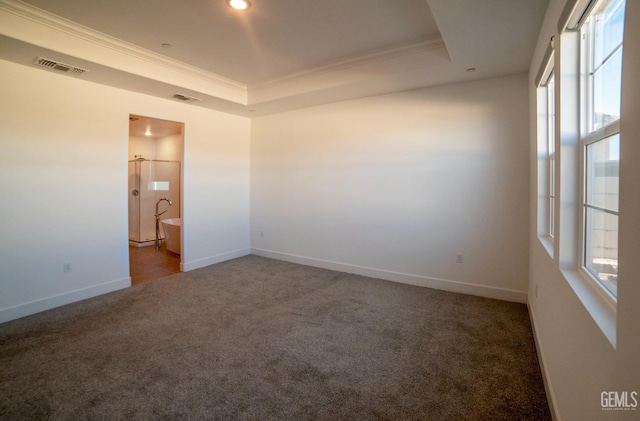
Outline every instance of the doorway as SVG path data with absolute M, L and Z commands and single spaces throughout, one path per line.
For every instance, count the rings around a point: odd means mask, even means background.
M 184 124 L 177 122 L 136 115 L 129 115 L 128 189 L 129 239 L 130 275 L 133 284 L 151 281 L 180 272 L 182 249 L 181 219 L 183 140 Z

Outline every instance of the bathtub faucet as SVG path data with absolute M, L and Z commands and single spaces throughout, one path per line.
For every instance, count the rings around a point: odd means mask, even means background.
M 164 201 L 168 202 L 170 206 L 172 205 L 172 201 L 167 198 L 160 198 L 156 204 L 156 208 L 155 215 L 156 219 L 158 219 L 160 215 L 161 215 L 166 212 L 167 212 L 167 210 L 163 211 L 164 212 L 159 213 L 159 206 L 160 202 Z
M 166 210 L 162 212 L 159 212 L 159 206 L 160 202 L 164 201 L 168 202 L 170 207 L 172 205 L 172 201 L 165 197 L 158 200 L 156 204 L 155 216 L 156 220 L 156 233 L 155 246 L 157 251 L 160 247 L 160 216 L 166 212 L 168 211 Z

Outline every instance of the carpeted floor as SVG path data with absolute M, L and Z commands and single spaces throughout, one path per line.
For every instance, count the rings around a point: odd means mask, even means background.
M 415 287 L 252 256 L 242 258 L 144 284 L 0 325 L 0 420 L 41 419 L 89 419 L 344 420 L 546 420 L 550 418 L 527 313 L 524 305 Z

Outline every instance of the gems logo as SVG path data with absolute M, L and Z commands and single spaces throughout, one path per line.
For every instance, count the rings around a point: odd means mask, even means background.
M 601 404 L 602 410 L 623 410 L 627 411 L 632 410 L 636 411 L 638 404 L 638 391 L 632 391 L 631 392 L 625 391 L 621 392 L 613 391 L 603 391 L 601 394 Z

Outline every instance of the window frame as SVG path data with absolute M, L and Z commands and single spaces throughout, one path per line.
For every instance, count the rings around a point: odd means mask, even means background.
M 556 157 L 557 143 L 557 124 L 555 113 L 557 100 L 555 63 L 554 58 L 554 38 L 552 37 L 535 80 L 535 84 L 537 92 L 537 142 L 538 162 L 537 181 L 538 185 L 537 192 L 538 201 L 537 210 L 537 237 L 552 258 L 554 258 L 556 225 L 556 194 L 557 190 L 556 181 L 558 170 Z M 550 101 L 553 101 L 554 113 L 550 112 Z
M 587 264 L 589 253 L 587 241 L 590 233 L 590 222 L 588 218 L 588 209 L 594 209 L 615 215 L 619 219 L 619 212 L 604 208 L 597 208 L 587 202 L 588 179 L 587 168 L 587 151 L 588 147 L 616 135 L 620 135 L 620 117 L 613 121 L 601 127 L 595 127 L 594 115 L 595 101 L 594 74 L 606 64 L 618 51 L 623 52 L 623 42 L 614 48 L 599 65 L 594 64 L 595 24 L 590 18 L 604 9 L 603 4 L 617 0 L 592 0 L 576 28 L 580 33 L 579 69 L 580 73 L 580 140 L 580 178 L 581 182 L 580 195 L 579 217 L 580 225 L 578 243 L 578 261 L 581 273 L 594 283 L 604 292 L 604 296 L 614 304 L 617 303 L 617 281 L 615 292 L 606 286 L 606 282 L 590 270 Z
M 582 51 L 582 41 L 581 26 L 601 2 L 597 0 L 567 0 L 558 21 L 555 50 L 557 127 L 556 136 L 558 204 L 556 208 L 557 216 L 555 249 L 556 255 L 555 260 L 563 277 L 613 348 L 616 349 L 617 339 L 617 300 L 612 297 L 601 284 L 582 268 L 584 226 L 582 222 L 584 197 L 584 152 L 583 139 L 587 139 L 584 106 L 587 99 L 583 73 L 585 56 Z M 618 130 L 614 124 L 609 127 L 603 127 L 602 131 Z M 620 145 L 625 141 L 621 134 Z M 625 51 L 621 51 L 624 62 Z M 620 127 L 619 119 L 616 126 Z
M 546 219 L 546 235 L 550 240 L 552 244 L 555 239 L 555 205 L 557 197 L 555 184 L 557 175 L 556 160 L 556 101 L 555 78 L 555 69 L 553 66 L 553 55 L 551 58 L 551 68 L 549 76 L 545 84 L 547 95 L 547 154 L 546 158 L 547 172 L 546 180 L 547 188 L 546 200 L 547 204 Z

